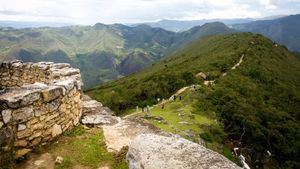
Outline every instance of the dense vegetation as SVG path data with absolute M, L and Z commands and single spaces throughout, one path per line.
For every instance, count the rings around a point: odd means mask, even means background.
M 197 38 L 209 35 L 222 34 L 233 32 L 227 26 L 221 23 L 213 23 L 194 28 L 189 31 L 178 33 L 167 31 L 160 28 L 154 28 L 144 25 L 133 27 L 118 24 L 110 25 L 105 25 L 99 23 L 93 26 L 72 26 L 57 28 L 49 28 L 49 27 L 26 29 L 0 28 L 0 62 L 4 60 L 19 59 L 26 61 L 42 61 L 65 62 L 70 63 L 75 67 L 80 68 L 83 76 L 84 83 L 86 88 L 117 78 L 120 76 L 130 74 L 138 71 L 163 57 Z
M 300 37 L 300 14 L 296 14 L 298 15 L 293 15 L 273 20 L 267 20 L 257 21 L 241 24 L 233 25 L 233 28 L 244 32 L 246 31 L 248 32 L 259 33 L 275 41 L 288 47 L 290 50 L 295 51 L 300 51 L 300 43 L 299 45 Z
M 110 107 L 120 114 L 125 113 L 137 105 L 141 106 L 156 103 L 156 98 L 167 98 L 174 92 L 180 88 L 192 84 L 203 84 L 202 80 L 195 77 L 198 72 L 205 72 L 209 80 L 215 80 L 215 84 L 205 87 L 198 91 L 198 103 L 193 105 L 195 114 L 215 112 L 222 123 L 231 143 L 242 148 L 242 152 L 252 166 L 275 168 L 279 166 L 283 168 L 299 168 L 300 146 L 300 117 L 299 113 L 300 107 L 300 59 L 284 47 L 276 44 L 260 35 L 255 35 L 247 33 L 209 37 L 194 43 L 174 54 L 162 61 L 155 64 L 141 72 L 103 85 L 87 91 L 88 94 Z M 244 59 L 241 65 L 235 70 L 231 70 L 232 66 L 237 63 L 243 54 Z M 201 136 L 207 139 L 212 136 Z M 267 151 L 272 153 L 269 157 Z M 221 75 L 226 72 L 226 76 Z

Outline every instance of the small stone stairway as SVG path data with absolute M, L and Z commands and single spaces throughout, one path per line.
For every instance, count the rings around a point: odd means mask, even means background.
M 99 102 L 95 100 L 92 100 L 89 96 L 85 95 L 83 95 L 82 100 L 83 101 L 82 106 L 82 114 L 81 123 L 88 126 L 101 125 L 112 125 L 118 123 L 118 122 L 120 118 L 115 116 L 113 111 L 112 111 L 107 107 L 103 107 L 103 105 Z

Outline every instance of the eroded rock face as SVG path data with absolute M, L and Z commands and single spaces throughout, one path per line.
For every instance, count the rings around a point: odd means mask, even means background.
M 131 143 L 126 158 L 129 164 L 129 169 L 155 169 L 159 168 L 170 169 L 240 169 L 240 167 L 235 164 L 221 155 L 200 145 L 179 137 L 175 136 L 164 136 L 153 134 L 141 134 L 134 139 Z

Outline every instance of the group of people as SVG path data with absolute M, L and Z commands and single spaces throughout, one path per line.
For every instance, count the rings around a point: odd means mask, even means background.
M 150 112 L 150 107 L 148 104 L 146 107 L 142 107 L 142 112 Z M 162 109 L 166 108 L 165 107 L 166 102 L 165 99 L 162 99 L 161 106 Z M 177 97 L 175 94 L 173 97 L 173 101 L 176 101 Z M 137 105 L 136 107 L 136 112 L 140 111 L 139 110 L 139 108 Z M 160 102 L 160 98 L 157 98 L 157 102 L 159 103 Z M 179 100 L 182 100 L 182 96 L 179 96 Z
M 146 112 L 144 111 L 149 112 L 150 112 L 150 106 L 148 104 L 146 107 L 142 107 L 142 112 Z M 140 111 L 139 110 L 139 107 L 137 105 L 136 107 L 136 112 Z
M 161 104 L 161 108 L 164 109 L 165 107 L 165 100 L 163 99 Z M 176 101 L 177 97 L 175 94 L 173 97 L 173 101 Z M 179 96 L 179 100 L 182 100 L 182 96 Z M 157 98 L 158 102 L 160 101 L 159 97 L 158 100 Z

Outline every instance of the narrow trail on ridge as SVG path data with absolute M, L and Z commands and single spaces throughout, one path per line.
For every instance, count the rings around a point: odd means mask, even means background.
M 165 100 L 165 103 L 170 102 L 174 96 L 178 96 L 179 95 L 188 89 L 190 89 L 195 86 L 198 86 L 196 85 L 189 85 L 191 86 L 187 86 L 183 87 L 175 92 L 173 95 L 171 95 L 169 99 Z M 223 77 L 227 75 L 230 70 L 234 70 L 241 65 L 244 59 L 245 55 L 243 53 L 242 55 L 237 63 L 233 66 L 231 68 L 229 71 L 223 73 L 222 76 Z M 127 118 L 132 117 L 140 113 L 142 113 L 142 111 L 139 111 L 132 113 L 128 115 L 124 116 L 124 118 Z M 215 81 L 216 80 L 212 80 L 210 81 L 206 80 L 202 83 L 207 86 L 211 84 L 213 85 Z M 156 107 L 162 104 L 162 102 L 161 102 L 157 103 L 157 104 L 150 107 L 150 110 L 154 108 L 152 107 Z

